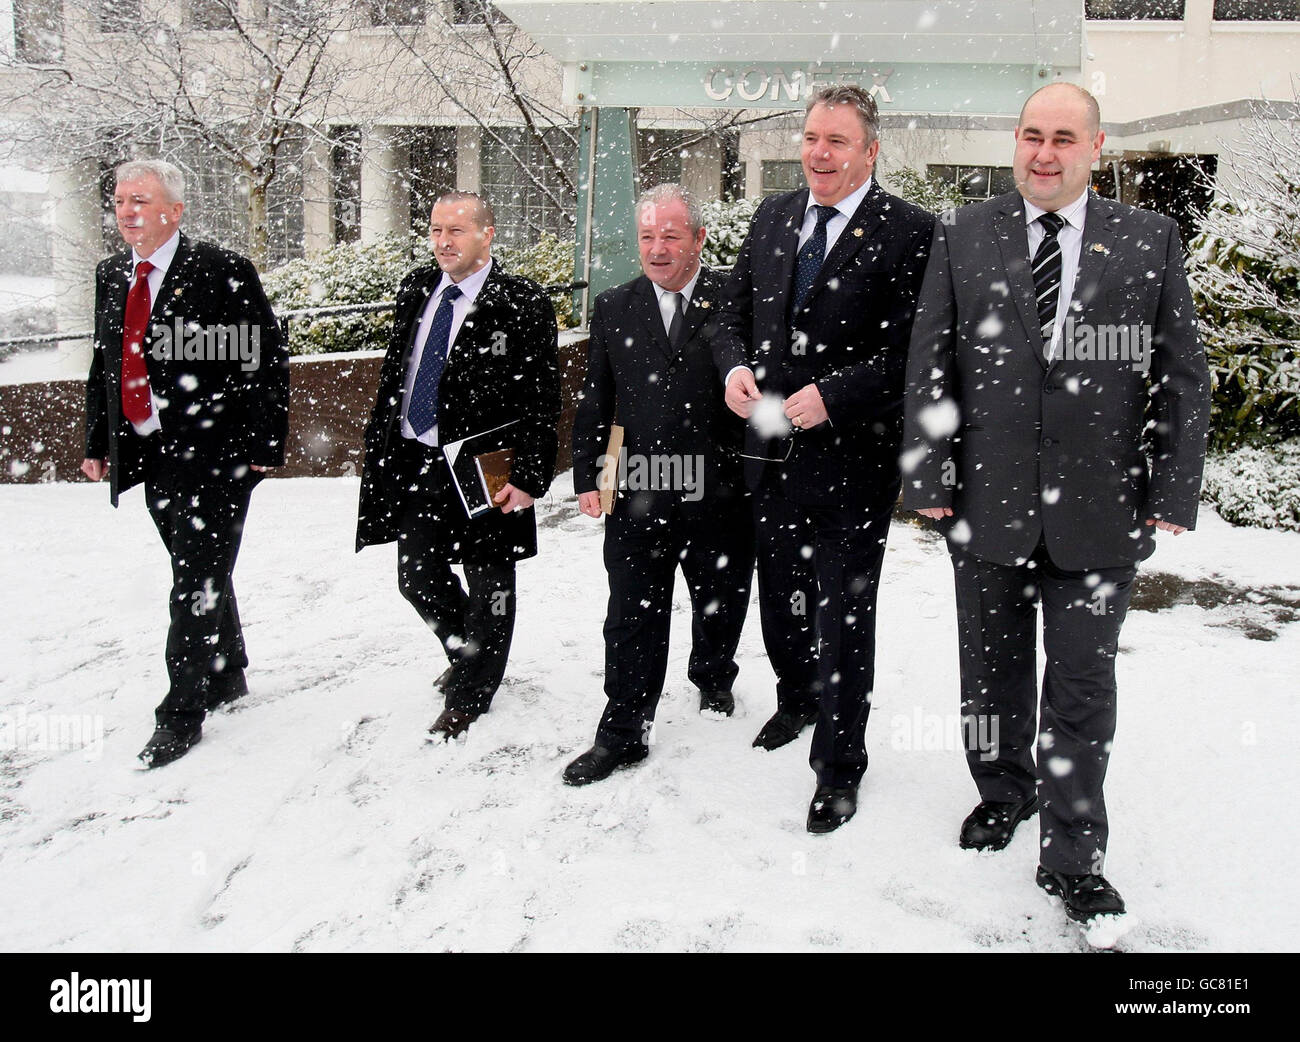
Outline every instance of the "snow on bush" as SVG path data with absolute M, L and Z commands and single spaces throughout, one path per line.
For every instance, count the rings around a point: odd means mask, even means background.
M 342 243 L 334 246 L 311 258 L 294 260 L 266 273 L 262 282 L 276 313 L 303 308 L 393 301 L 403 278 L 412 268 L 435 261 L 427 238 L 388 236 L 373 243 Z M 389 312 L 294 318 L 290 325 L 289 353 L 299 355 L 387 348 L 393 313 Z M 494 259 L 504 270 L 531 278 L 544 285 L 572 282 L 574 243 L 544 233 L 537 242 L 517 247 L 501 247 L 493 250 Z M 552 297 L 562 329 L 570 325 L 571 298 L 565 293 Z
M 1300 261 L 1300 119 L 1271 120 L 1258 115 L 1245 125 L 1241 142 L 1231 146 L 1235 178 L 1217 183 L 1215 200 L 1204 217 L 1199 234 L 1190 243 L 1191 257 L 1188 272 L 1200 319 L 1214 389 L 1211 430 L 1212 444 L 1221 449 L 1293 436 L 1300 431 Z
M 730 202 L 717 200 L 702 204 L 702 219 L 708 233 L 701 257 L 702 263 L 710 268 L 733 266 L 748 232 L 752 218 L 760 199 L 738 199 Z
M 1211 455 L 1207 460 L 1202 495 L 1203 500 L 1213 505 L 1224 519 L 1234 524 L 1300 531 L 1300 437 L 1269 447 L 1244 447 L 1233 451 Z

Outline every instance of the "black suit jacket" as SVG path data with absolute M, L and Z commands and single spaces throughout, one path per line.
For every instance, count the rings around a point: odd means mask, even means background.
M 739 454 L 743 423 L 725 405 L 710 346 L 722 302 L 723 276 L 702 267 L 684 321 L 680 346 L 674 351 L 666 335 L 654 286 L 645 275 L 602 293 L 596 300 L 591 322 L 586 378 L 574 425 L 573 439 L 574 487 L 578 494 L 596 490 L 600 459 L 606 452 L 611 422 L 624 426 L 628 456 L 695 457 L 703 461 L 698 495 L 688 490 L 633 490 L 619 496 L 632 516 L 664 518 L 678 506 L 706 510 L 708 504 L 743 494 Z
M 1071 570 L 1132 565 L 1154 550 L 1152 517 L 1192 528 L 1195 523 L 1209 416 L 1209 378 L 1184 269 L 1177 227 L 1172 219 L 1089 194 L 1071 316 L 1083 336 L 1102 333 L 1118 348 L 1118 336 L 1150 333 L 1150 352 L 1145 368 L 1130 345 L 1126 357 L 1096 358 L 1084 339 L 1049 362 L 1038 326 L 1022 198 L 1016 192 L 960 209 L 937 228 L 912 337 L 904 450 L 904 506 L 953 508 L 955 516 L 940 524 L 951 538 L 976 556 L 1007 566 L 1030 557 L 1042 535 L 1053 562 Z M 1148 419 L 1153 420 L 1149 462 L 1142 446 Z
M 556 318 L 548 298 L 535 282 L 505 273 L 496 261 L 451 347 L 439 386 L 438 434 L 441 445 L 518 420 L 509 431 L 509 445 L 515 450 L 510 483 L 537 499 L 546 493 L 554 473 L 560 400 Z M 395 475 L 404 381 L 421 314 L 443 275 L 435 264 L 413 270 L 399 287 L 390 344 L 381 369 L 376 403 L 366 431 L 356 548 L 397 539 L 405 490 Z M 450 498 L 440 508 L 438 540 L 453 562 L 500 563 L 532 557 L 537 551 L 533 508 L 505 514 L 496 509 L 470 520 L 453 489 L 446 490 Z
M 251 261 L 231 251 L 181 234 L 176 252 L 154 302 L 143 350 L 151 388 L 157 400 L 162 453 L 198 480 L 244 477 L 250 464 L 279 467 L 284 461 L 289 405 L 289 364 L 279 327 Z M 86 457 L 109 460 L 110 497 L 116 507 L 120 494 L 143 479 L 145 444 L 121 412 L 121 373 L 124 314 L 132 270 L 132 254 L 128 250 L 99 263 L 96 273 L 95 330 L 92 362 L 86 390 Z M 178 318 L 184 331 L 242 325 L 258 335 L 257 365 L 249 367 L 234 350 L 227 361 L 182 356 L 174 336 Z
M 750 365 L 760 391 L 786 397 L 810 383 L 818 385 L 830 419 L 816 428 L 793 432 L 794 450 L 782 468 L 784 493 L 795 502 L 825 506 L 877 504 L 895 495 L 906 354 L 914 308 L 929 250 L 934 216 L 886 192 L 875 180 L 824 261 L 799 315 L 790 315 L 795 261 L 808 198 L 807 188 L 766 199 L 758 209 L 728 284 L 728 305 L 715 344 L 716 367 L 723 378 L 735 365 Z M 746 434 L 746 455 L 770 458 L 784 457 L 787 443 L 763 439 L 751 424 Z M 746 480 L 756 489 L 769 463 L 746 461 Z

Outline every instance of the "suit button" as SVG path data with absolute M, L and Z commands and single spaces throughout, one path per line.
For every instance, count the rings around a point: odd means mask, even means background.
M 1049 394 L 1053 393 L 1055 389 L 1054 385 L 1049 385 L 1045 386 L 1043 390 L 1045 394 Z
M 1054 439 L 1047 437 L 1042 439 L 1042 443 L 1043 447 L 1052 447 L 1055 443 Z

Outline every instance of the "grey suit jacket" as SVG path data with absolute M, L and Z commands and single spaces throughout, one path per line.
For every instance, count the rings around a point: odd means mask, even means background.
M 1210 383 L 1175 223 L 1167 217 L 1089 195 L 1079 269 L 1062 342 L 1050 359 L 1038 327 L 1022 200 L 1015 192 L 951 212 L 937 225 L 910 342 L 902 464 L 905 508 L 952 507 L 955 516 L 940 523 L 949 540 L 984 560 L 1010 565 L 1030 557 L 1041 535 L 1054 562 L 1070 570 L 1131 565 L 1155 549 L 1150 517 L 1194 528 L 1208 428 Z

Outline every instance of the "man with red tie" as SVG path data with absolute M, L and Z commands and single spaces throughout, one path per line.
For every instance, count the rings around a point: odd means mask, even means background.
M 176 759 L 199 741 L 205 713 L 245 694 L 247 657 L 231 578 L 252 490 L 266 470 L 283 464 L 288 420 L 289 366 L 278 325 L 250 260 L 230 251 L 186 237 L 178 230 L 184 208 L 184 175 L 175 165 L 160 161 L 134 161 L 117 167 L 114 201 L 118 229 L 129 249 L 100 263 L 96 273 L 95 338 L 87 391 L 86 454 L 81 469 L 93 482 L 108 478 L 114 507 L 123 491 L 143 481 L 147 506 L 171 558 L 173 579 L 166 656 L 170 690 L 156 710 L 156 731 L 139 756 L 145 767 L 159 767 Z

